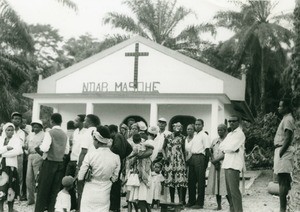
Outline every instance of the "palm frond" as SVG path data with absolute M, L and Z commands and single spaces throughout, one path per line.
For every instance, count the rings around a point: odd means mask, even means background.
M 130 17 L 126 15 L 110 12 L 103 18 L 104 24 L 110 24 L 114 26 L 116 28 L 120 28 L 128 32 L 134 33 L 150 39 L 149 37 L 137 23 Z
M 23 22 L 15 11 L 14 11 L 6 0 L 0 0 L 0 29 L 1 27 L 0 34 L 0 39 L 2 43 L 6 43 L 13 47 L 13 48 L 26 50 L 27 51 L 32 52 L 34 51 L 34 47 L 33 40 L 29 33 L 29 31 L 27 25 Z
M 278 24 L 284 20 L 284 21 L 293 22 L 294 18 L 294 17 L 293 13 L 287 13 L 285 14 L 281 13 L 281 14 L 273 16 L 272 17 L 272 21 L 276 24 Z
M 55 0 L 57 1 L 63 5 L 68 7 L 74 10 L 74 11 L 78 11 L 78 8 L 76 3 L 75 3 L 71 0 Z

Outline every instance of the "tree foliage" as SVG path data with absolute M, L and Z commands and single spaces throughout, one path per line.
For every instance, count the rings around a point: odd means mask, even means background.
M 269 113 L 265 115 L 260 114 L 255 118 L 255 122 L 251 123 L 244 123 L 243 130 L 245 134 L 246 138 L 245 149 L 246 147 L 246 166 L 251 169 L 256 168 L 268 168 L 272 167 L 273 163 L 273 159 L 274 149 L 273 141 L 280 121 L 278 116 L 274 113 Z
M 122 2 L 127 5 L 133 13 L 134 17 L 114 12 L 108 13 L 104 19 L 104 24 L 111 24 L 113 27 L 121 29 L 132 35 L 133 34 L 142 36 L 170 48 L 193 57 L 197 57 L 199 52 L 201 42 L 200 33 L 203 32 L 208 32 L 215 33 L 215 28 L 210 24 L 187 25 L 184 29 L 177 33 L 178 25 L 185 20 L 188 16 L 193 15 L 193 11 L 182 6 L 178 7 L 176 0 L 169 1 L 165 0 L 159 0 L 155 1 L 149 0 L 126 0 Z
M 82 35 L 78 38 L 71 38 L 64 44 L 63 48 L 68 58 L 70 58 L 72 64 L 77 63 L 89 57 L 98 53 L 119 43 L 123 41 L 128 39 L 128 37 L 126 36 L 116 35 L 112 35 L 102 41 L 97 40 L 99 39 L 94 38 L 89 34 L 84 34 L 86 35 Z
M 0 120 L 9 120 L 10 114 L 14 110 L 18 109 L 23 105 L 18 104 L 20 95 L 19 94 L 19 90 L 22 83 L 29 79 L 29 72 L 31 68 L 27 60 L 34 51 L 33 41 L 31 37 L 28 32 L 28 28 L 26 24 L 22 21 L 16 13 L 10 6 L 6 0 L 0 0 L 0 72 L 0 95 L 1 99 L 0 104 Z
M 227 28 L 235 32 L 234 36 L 222 44 L 219 51 L 220 56 L 225 55 L 229 52 L 233 54 L 224 70 L 233 75 L 237 76 L 243 73 L 247 74 L 247 81 L 246 96 L 248 103 L 255 115 L 257 111 L 267 112 L 271 105 L 274 105 L 272 94 L 279 92 L 270 92 L 280 81 L 280 75 L 285 68 L 287 59 L 286 54 L 289 48 L 284 48 L 284 46 L 290 47 L 293 33 L 279 24 L 278 20 L 289 19 L 290 14 L 276 16 L 272 15 L 272 10 L 275 6 L 269 1 L 250 1 L 246 4 L 240 2 L 241 12 L 231 11 L 220 12 L 214 17 L 217 26 Z
M 9 121 L 11 112 L 16 111 L 24 112 L 29 110 L 29 105 L 27 100 L 22 97 L 23 92 L 27 91 L 28 87 L 27 85 L 30 84 L 32 73 L 35 73 L 36 67 L 36 63 L 34 63 L 35 43 L 29 31 L 29 28 L 25 22 L 23 22 L 19 16 L 6 0 L 0 0 L 0 74 L 0 121 Z M 70 0 L 56 0 L 60 3 L 76 10 L 76 4 Z

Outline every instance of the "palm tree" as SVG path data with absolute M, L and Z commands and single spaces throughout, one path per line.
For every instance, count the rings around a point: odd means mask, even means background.
M 21 87 L 24 82 L 30 79 L 30 72 L 34 71 L 35 67 L 30 62 L 35 49 L 33 40 L 29 32 L 28 27 L 21 19 L 18 15 L 12 8 L 6 0 L 0 0 L 0 95 L 1 99 L 0 104 L 0 121 L 9 120 L 9 114 L 14 110 L 25 110 L 29 108 L 19 108 L 25 105 L 20 103 L 22 96 L 23 87 Z M 56 0 L 59 2 L 75 10 L 77 9 L 76 5 L 70 0 Z
M 150 0 L 126 0 L 122 2 L 127 5 L 135 16 L 134 18 L 130 16 L 113 12 L 108 13 L 104 19 L 104 24 L 110 24 L 114 27 L 124 30 L 130 34 L 136 34 L 168 47 L 179 51 L 183 53 L 195 55 L 199 52 L 200 42 L 199 32 L 205 32 L 209 31 L 213 33 L 215 32 L 213 26 L 208 24 L 192 25 L 187 27 L 177 34 L 175 32 L 179 24 L 187 17 L 193 14 L 192 10 L 186 8 L 182 6 L 178 7 L 176 6 L 177 2 L 176 0 L 169 1 L 165 0 L 158 0 L 154 2 Z
M 286 63 L 286 49 L 282 46 L 286 45 L 289 47 L 291 43 L 292 32 L 279 24 L 280 20 L 285 19 L 291 19 L 291 15 L 273 15 L 272 10 L 276 5 L 271 3 L 270 1 L 254 1 L 248 0 L 248 4 L 239 3 L 241 10 L 240 12 L 232 11 L 219 12 L 214 18 L 217 26 L 227 28 L 232 30 L 235 32 L 234 36 L 224 43 L 220 53 L 228 51 L 229 49 L 233 50 L 234 54 L 229 66 L 226 68 L 232 71 L 247 71 L 247 93 L 250 97 L 251 105 L 260 105 L 259 110 L 264 114 L 266 110 L 266 105 L 268 80 L 273 81 L 268 78 L 276 76 L 274 80 L 278 80 L 283 69 Z M 257 94 L 259 102 L 253 100 Z

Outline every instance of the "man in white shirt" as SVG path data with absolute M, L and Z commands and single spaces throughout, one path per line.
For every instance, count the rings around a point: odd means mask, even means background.
M 222 167 L 225 171 L 225 178 L 229 204 L 230 204 L 230 212 L 243 212 L 242 201 L 242 196 L 239 187 L 240 177 L 240 173 L 244 166 L 244 154 L 245 136 L 242 130 L 239 125 L 240 123 L 240 118 L 236 115 L 232 115 L 228 120 L 231 130 L 231 131 L 220 145 L 219 147 L 221 151 L 225 154 L 223 162 Z
M 204 123 L 203 119 L 196 119 L 195 124 L 195 134 L 193 140 L 189 142 L 186 148 L 190 152 L 192 156 L 189 160 L 188 186 L 189 196 L 189 200 L 187 206 L 195 209 L 202 209 L 204 205 L 205 191 L 205 175 L 209 156 L 210 140 L 207 134 L 203 131 Z M 196 199 L 196 189 L 199 192 Z
M 65 175 L 75 177 L 76 172 L 77 164 L 81 150 L 81 143 L 84 139 L 84 135 L 87 129 L 82 125 L 84 125 L 85 115 L 83 114 L 78 114 L 74 121 L 75 130 L 73 134 L 72 145 L 70 157 L 70 160 L 67 166 Z M 77 209 L 77 205 L 75 188 L 73 188 L 69 190 L 69 191 L 71 198 L 71 210 L 75 209 L 76 210 Z
M 167 124 L 167 120 L 165 118 L 161 117 L 162 118 L 159 118 L 157 125 L 159 129 L 159 130 L 155 139 L 154 140 L 155 143 L 153 153 L 151 156 L 152 161 L 154 162 L 158 162 L 161 157 L 162 159 L 162 155 L 161 153 L 162 151 L 163 145 L 166 137 L 172 133 L 166 129 Z M 161 155 L 161 156 L 157 157 L 160 153 Z M 155 160 L 157 159 L 158 161 Z
M 67 135 L 61 128 L 62 118 L 59 113 L 54 113 L 51 117 L 51 121 L 52 129 L 45 133 L 43 141 L 41 145 L 34 149 L 39 153 L 43 152 L 43 156 L 44 160 L 40 171 L 35 209 L 35 212 L 39 212 L 44 211 L 46 207 L 48 212 L 54 212 L 55 201 L 57 195 L 60 190 L 61 185 L 61 181 L 64 175 L 64 168 L 63 159 L 65 155 L 69 153 L 69 144 Z
M 78 172 L 82 164 L 82 162 L 84 159 L 84 158 L 88 151 L 92 151 L 96 149 L 95 148 L 93 144 L 94 140 L 92 135 L 93 131 L 95 131 L 97 130 L 97 126 L 100 126 L 101 123 L 99 117 L 93 114 L 87 114 L 84 120 L 84 127 L 87 128 L 82 136 L 82 140 L 80 143 L 80 152 L 77 164 L 77 172 Z M 77 186 L 78 196 L 78 208 L 80 208 L 81 195 L 83 190 L 83 182 L 78 182 Z
M 21 114 L 18 112 L 13 112 L 11 115 L 11 122 L 14 124 L 15 128 L 15 133 L 19 138 L 21 142 L 22 150 L 24 150 L 24 148 L 26 136 L 25 132 L 21 129 L 22 121 L 22 114 Z M 26 167 L 24 167 L 24 151 L 22 151 L 23 153 L 17 157 L 18 159 L 18 170 L 20 189 L 20 200 L 26 200 L 26 189 L 24 185 L 25 180 L 23 177 L 23 166 L 26 170 Z

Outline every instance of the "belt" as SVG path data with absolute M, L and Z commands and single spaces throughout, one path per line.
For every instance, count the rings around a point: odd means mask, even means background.
M 275 144 L 275 149 L 283 146 L 284 145 L 281 145 L 277 144 L 276 146 Z
M 192 157 L 194 155 L 205 155 L 202 153 L 192 153 Z

